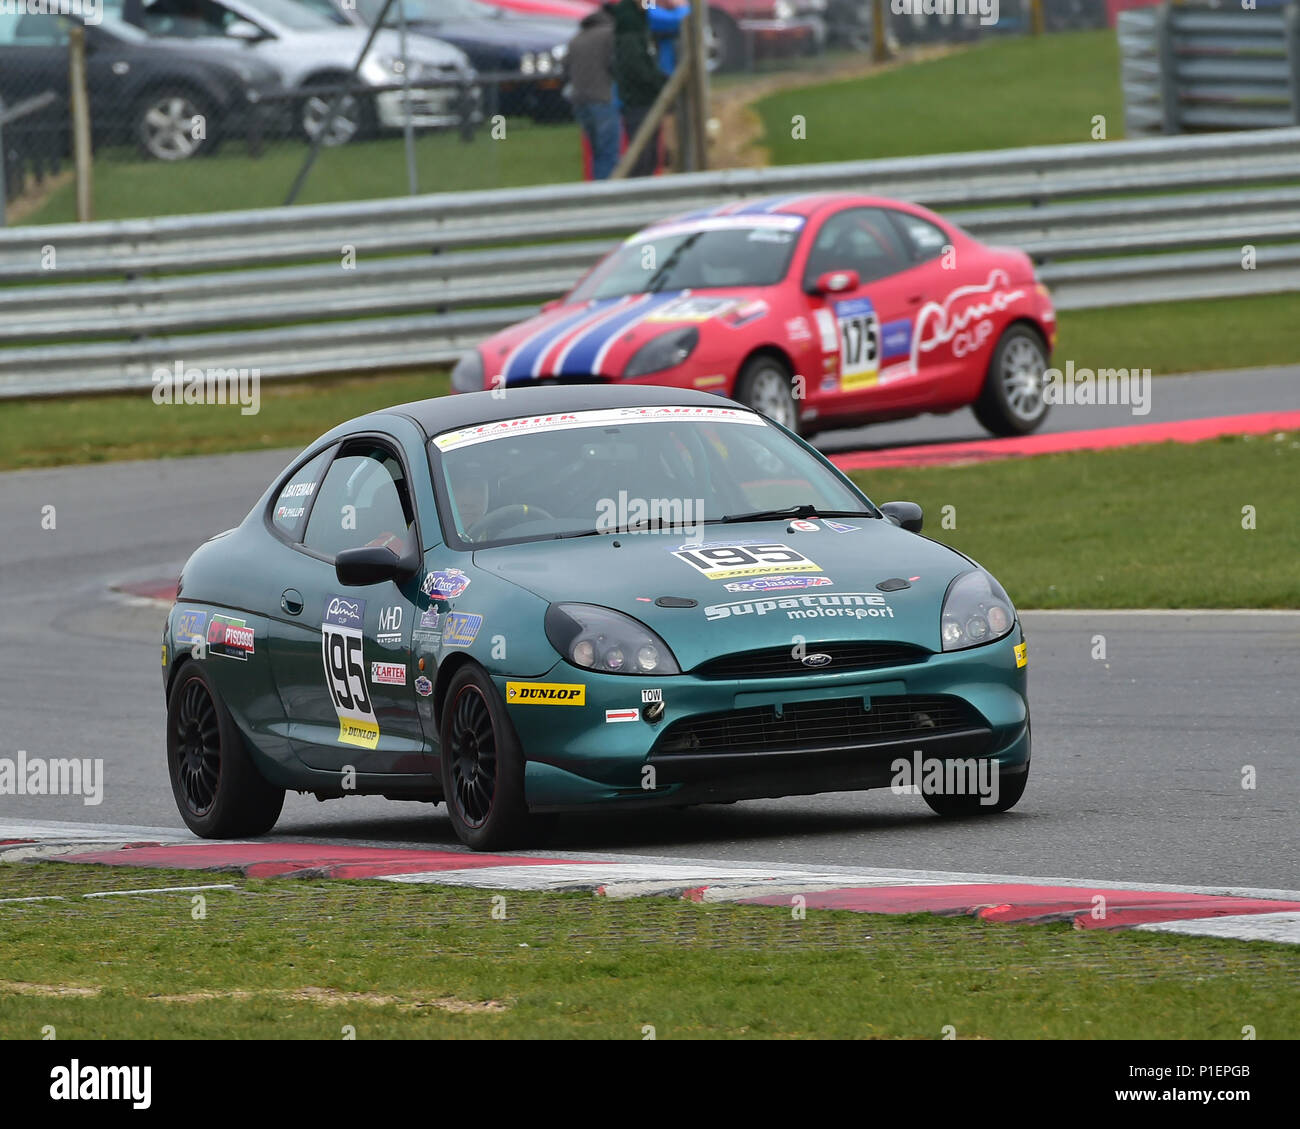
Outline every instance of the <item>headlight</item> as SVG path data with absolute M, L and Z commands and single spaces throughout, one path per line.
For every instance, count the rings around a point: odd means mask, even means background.
M 642 345 L 627 364 L 623 375 L 630 378 L 651 374 L 676 366 L 685 360 L 698 344 L 699 332 L 696 327 L 686 327 L 664 333 Z
M 557 63 L 561 63 L 567 57 L 568 43 L 562 43 L 555 46 L 551 49 L 550 54 Z
M 794 5 L 788 0 L 776 0 L 773 9 L 774 16 L 778 20 L 784 21 L 792 19 L 795 13 Z
M 531 52 L 526 52 L 521 56 L 520 65 L 521 74 L 530 75 L 537 71 L 537 56 Z
M 551 604 L 545 616 L 545 632 L 553 647 L 572 665 L 604 674 L 651 675 L 671 675 L 680 673 L 680 669 L 666 643 L 647 627 L 631 617 L 604 607 L 577 603 Z
M 475 392 L 484 390 L 484 368 L 481 356 L 477 349 L 471 349 L 463 355 L 454 367 L 451 376 L 451 385 L 455 392 Z
M 1013 605 L 1000 584 L 984 570 L 978 569 L 960 575 L 950 584 L 944 601 L 941 618 L 942 650 L 951 651 L 976 646 L 994 641 L 1008 634 L 1014 626 L 1016 617 Z

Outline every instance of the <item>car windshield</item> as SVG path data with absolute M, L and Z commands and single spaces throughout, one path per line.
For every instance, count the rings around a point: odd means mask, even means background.
M 654 291 L 776 285 L 785 276 L 804 220 L 799 216 L 765 215 L 750 217 L 719 217 L 715 220 L 687 225 L 669 225 L 638 234 L 613 253 L 570 295 L 571 302 L 607 298 Z
M 464 547 L 618 532 L 674 532 L 678 537 L 732 518 L 766 511 L 802 508 L 798 516 L 821 512 L 875 516 L 870 504 L 803 446 L 753 412 L 721 405 L 603 409 L 506 420 L 443 433 L 430 440 L 431 460 L 441 487 L 444 530 Z
M 247 0 L 249 8 L 288 29 L 302 31 L 311 31 L 336 28 L 336 24 L 320 13 L 294 0 Z

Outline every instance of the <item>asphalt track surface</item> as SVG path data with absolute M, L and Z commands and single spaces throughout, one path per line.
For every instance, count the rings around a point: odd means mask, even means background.
M 1036 756 L 1026 798 L 1008 815 L 953 823 L 936 819 L 919 797 L 876 792 L 760 801 L 666 813 L 602 815 L 566 819 L 544 846 L 551 851 L 1063 876 L 1150 882 L 1295 888 L 1300 870 L 1300 773 L 1296 769 L 1300 674 L 1300 613 L 1026 613 Z M 292 452 L 276 452 L 8 473 L 0 481 L 0 757 L 96 757 L 105 760 L 104 803 L 87 807 L 79 797 L 0 797 L 0 817 L 180 827 L 165 774 L 162 739 L 164 712 L 158 664 L 162 612 L 157 606 L 110 593 L 110 584 L 174 575 L 195 544 L 238 521 Z M 442 807 L 365 798 L 328 802 L 290 795 L 276 837 L 441 847 L 456 846 Z M 1297 407 L 1300 371 L 1292 369 L 1158 380 L 1151 415 L 1113 420 L 1118 424 Z M 895 443 L 979 437 L 978 425 L 952 417 L 889 425 L 866 433 Z M 1106 425 L 1090 408 L 1055 412 L 1050 426 L 1066 430 Z M 40 528 L 44 505 L 56 506 L 56 529 Z M 1094 635 L 1105 635 L 1107 659 L 1093 659 Z M 1245 766 L 1255 769 L 1257 787 L 1241 787 Z M 841 432 L 824 443 L 840 449 Z

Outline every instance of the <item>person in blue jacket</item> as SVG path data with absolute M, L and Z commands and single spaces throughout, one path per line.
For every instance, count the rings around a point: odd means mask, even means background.
M 681 25 L 690 14 L 690 5 L 684 0 L 657 0 L 646 6 L 646 11 L 650 33 L 655 43 L 657 60 L 660 70 L 667 76 L 672 74 L 675 69 L 677 60 L 677 43 Z

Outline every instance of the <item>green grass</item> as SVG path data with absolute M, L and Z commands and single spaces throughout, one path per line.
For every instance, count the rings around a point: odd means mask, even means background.
M 114 150 L 96 160 L 94 167 L 95 219 L 118 219 L 281 206 L 307 152 L 306 144 L 271 142 L 262 158 L 250 158 L 242 144 L 230 142 L 213 157 L 169 164 L 143 159 L 130 150 Z M 416 138 L 418 188 L 423 193 L 576 181 L 581 178 L 580 144 L 577 125 L 538 125 L 511 117 L 505 137 L 495 141 L 485 129 L 467 144 L 451 133 L 425 134 Z M 407 195 L 407 175 L 403 139 L 385 138 L 322 151 L 297 202 L 316 204 Z M 70 183 L 53 191 L 46 202 L 22 220 L 26 225 L 75 221 L 75 185 Z
M 1004 148 L 1092 140 L 1094 115 L 1105 117 L 1107 140 L 1122 136 L 1123 119 L 1117 46 L 1113 30 L 1099 30 L 1034 38 L 1020 37 L 992 40 L 952 54 L 859 78 L 778 93 L 756 102 L 772 164 L 795 164 Z M 796 114 L 807 124 L 803 140 L 791 135 Z
M 335 424 L 369 410 L 446 392 L 447 376 L 439 370 L 407 373 L 262 383 L 261 413 L 246 418 L 230 407 L 159 407 L 144 394 L 5 402 L 0 409 L 0 470 L 138 458 L 172 457 L 282 446 L 302 446 Z M 1150 367 L 1155 374 L 1293 362 L 1296 356 L 1292 320 L 1293 295 L 1177 303 L 1061 313 L 1056 361 L 1063 366 L 1068 358 L 1080 367 Z
M 1295 483 L 1300 480 L 1300 432 L 1252 438 L 1230 437 L 1194 444 L 1171 443 L 1106 451 L 1022 458 L 981 465 L 854 472 L 853 478 L 876 502 L 904 499 L 920 502 L 926 512 L 926 533 L 971 555 L 999 578 L 1019 608 L 1142 608 L 1300 608 L 1300 523 L 1295 516 Z M 1254 506 L 1256 529 L 1243 529 L 1243 506 Z M 943 529 L 944 506 L 952 506 L 955 528 Z
M 1285 946 L 1150 934 L 1082 932 L 1063 926 L 1009 926 L 964 919 L 872 916 L 813 910 L 801 921 L 782 909 L 699 904 L 670 899 L 617 901 L 576 894 L 504 893 L 505 920 L 493 918 L 493 892 L 365 883 L 233 879 L 239 890 L 208 892 L 204 918 L 195 921 L 189 893 L 81 899 L 80 892 L 231 881 L 213 873 L 131 872 L 48 863 L 0 865 L 0 898 L 63 893 L 66 901 L 0 905 L 0 945 L 7 956 L 0 980 L 0 1038 L 36 1038 L 51 1024 L 58 1038 L 340 1038 L 348 1025 L 358 1038 L 491 1037 L 644 1039 L 649 1024 L 657 1038 L 940 1038 L 949 1024 L 960 1038 L 1240 1039 L 1244 1015 L 1264 1039 L 1294 1037 L 1300 1027 L 1296 953 Z

